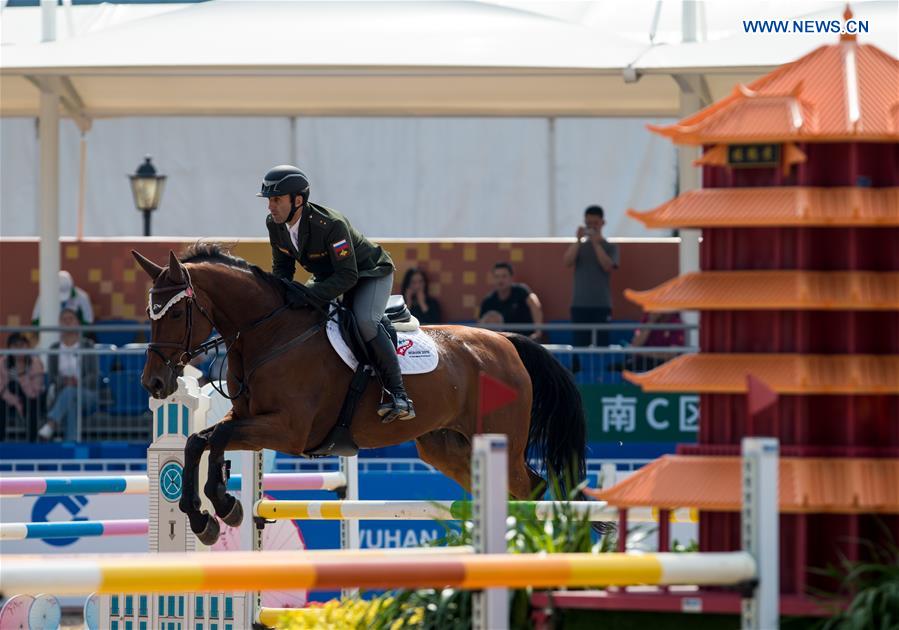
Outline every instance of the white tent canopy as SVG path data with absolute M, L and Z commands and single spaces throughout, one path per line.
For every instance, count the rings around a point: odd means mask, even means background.
M 515 2 L 261 1 L 219 0 L 195 4 L 75 6 L 59 13 L 60 28 L 68 37 L 52 43 L 34 43 L 40 12 L 35 7 L 3 10 L 4 32 L 0 77 L 2 116 L 37 115 L 39 97 L 36 85 L 45 77 L 64 77 L 69 108 L 87 117 L 150 115 L 319 115 L 678 116 L 681 112 L 679 87 L 671 75 L 705 75 L 710 99 L 720 98 L 742 83 L 836 39 L 834 34 L 742 34 L 743 19 L 839 19 L 845 5 L 839 2 L 801 2 L 778 5 L 775 12 L 765 3 L 747 8 L 744 3 L 716 2 L 701 5 L 707 29 L 719 39 L 694 43 L 663 43 L 679 25 L 680 2 Z M 897 55 L 896 2 L 854 2 L 855 17 L 868 20 L 872 32 L 859 38 Z M 660 11 L 654 46 L 647 41 L 656 8 Z M 637 83 L 625 83 L 621 73 L 630 67 L 642 77 Z M 644 23 L 646 36 L 640 38 L 639 25 Z
M 677 89 L 669 80 L 660 79 L 624 86 L 620 71 L 646 47 L 607 33 L 521 10 L 469 2 L 243 2 L 219 1 L 191 5 L 53 43 L 6 47 L 0 67 L 3 115 L 33 115 L 37 110 L 37 91 L 29 77 L 66 76 L 86 116 L 149 115 L 281 115 L 285 114 L 394 115 L 426 114 L 537 115 L 674 114 L 678 109 Z
M 730 12 L 704 11 L 705 4 L 685 5 L 690 35 L 672 40 L 671 4 L 644 0 L 603 0 L 599 2 L 523 2 L 275 1 L 218 0 L 197 4 L 123 9 L 71 7 L 57 19 L 65 24 L 66 39 L 36 44 L 33 27 L 9 30 L 7 22 L 40 23 L 40 9 L 5 8 L 0 69 L 0 115 L 40 117 L 41 318 L 50 322 L 57 318 L 59 132 L 58 113 L 70 116 L 84 129 L 97 117 L 164 115 L 529 116 L 681 116 L 729 93 L 732 88 L 837 38 L 833 33 L 739 35 L 741 19 L 785 19 L 817 13 L 822 18 L 839 19 L 844 5 L 836 2 L 732 3 Z M 896 55 L 896 3 L 871 3 L 873 42 Z M 680 171 L 680 190 L 698 186 L 694 173 L 684 166 Z M 712 15 L 714 35 L 725 40 L 704 41 L 701 23 Z M 695 267 L 697 247 L 691 246 L 691 260 L 682 271 Z M 868 3 L 857 3 L 857 18 L 869 9 Z M 690 155 L 681 149 L 681 166 L 689 164 Z M 647 38 L 640 37 L 640 23 L 646 23 Z
M 643 73 L 648 75 L 667 74 L 701 74 L 707 77 L 725 77 L 737 70 L 742 74 L 764 74 L 783 64 L 797 59 L 821 46 L 838 42 L 840 36 L 835 33 L 744 33 L 741 25 L 739 30 L 724 38 L 702 42 L 657 46 L 646 52 L 635 65 Z M 870 32 L 858 34 L 858 42 L 865 44 L 873 44 L 895 57 L 899 55 L 899 2 L 878 0 L 871 2 L 852 2 L 853 19 L 866 21 Z M 841 19 L 846 3 L 830 2 L 826 8 L 794 16 L 783 13 L 776 15 L 769 14 L 766 19 L 811 21 L 815 22 Z

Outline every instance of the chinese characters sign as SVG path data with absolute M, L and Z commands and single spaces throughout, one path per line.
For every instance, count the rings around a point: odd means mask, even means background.
M 586 385 L 580 387 L 588 419 L 588 439 L 595 442 L 618 441 L 658 442 L 662 441 L 683 442 L 696 442 L 699 424 L 699 397 L 694 394 L 660 394 L 646 393 L 637 387 L 617 385 Z
M 736 144 L 728 146 L 727 160 L 730 167 L 743 167 L 747 168 L 754 167 L 775 167 L 779 165 L 781 144 L 758 144 L 740 145 Z

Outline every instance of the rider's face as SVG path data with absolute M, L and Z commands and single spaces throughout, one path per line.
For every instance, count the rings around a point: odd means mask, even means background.
M 281 195 L 268 198 L 268 209 L 275 222 L 279 224 L 284 223 L 290 213 L 290 199 L 289 195 Z M 302 197 L 297 197 L 297 203 L 301 202 Z M 299 214 L 294 216 L 294 220 L 298 220 Z

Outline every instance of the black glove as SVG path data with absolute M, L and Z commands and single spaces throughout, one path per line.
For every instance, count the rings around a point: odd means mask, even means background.
M 286 290 L 285 297 L 285 301 L 291 309 L 296 309 L 311 306 L 307 292 L 305 288 L 302 284 L 286 279 L 282 279 L 285 285 Z

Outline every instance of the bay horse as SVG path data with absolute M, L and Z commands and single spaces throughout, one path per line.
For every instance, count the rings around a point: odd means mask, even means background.
M 177 378 L 189 360 L 210 347 L 203 343 L 215 329 L 227 347 L 227 388 L 233 407 L 220 422 L 187 438 L 182 493 L 178 508 L 188 516 L 192 530 L 204 544 L 213 545 L 219 534 L 217 521 L 200 508 L 198 470 L 202 453 L 209 449 L 207 484 L 203 487 L 217 514 L 227 525 L 238 526 L 243 516 L 240 502 L 225 490 L 224 451 L 272 449 L 299 457 L 320 444 L 335 424 L 353 373 L 333 350 L 324 329 L 327 312 L 319 308 L 286 308 L 284 284 L 271 274 L 232 255 L 218 244 L 200 243 L 189 249 L 181 260 L 171 251 L 167 266 L 160 266 L 132 250 L 133 256 L 154 281 L 150 293 L 151 337 L 141 383 L 154 398 L 164 399 L 177 390 Z M 547 472 L 561 480 L 576 475 L 575 484 L 585 477 L 585 419 L 580 396 L 569 373 L 544 347 L 524 336 L 469 327 L 448 325 L 422 327 L 438 347 L 439 364 L 433 372 L 405 376 L 407 389 L 417 408 L 417 418 L 383 425 L 376 412 L 380 389 L 377 379 L 368 384 L 352 419 L 351 433 L 360 448 L 379 448 L 414 440 L 421 458 L 470 491 L 471 441 L 476 431 L 479 375 L 481 371 L 513 387 L 519 393 L 516 401 L 483 417 L 483 432 L 508 435 L 509 492 L 518 499 L 528 499 L 545 490 L 545 481 L 526 463 L 529 456 L 543 459 Z

